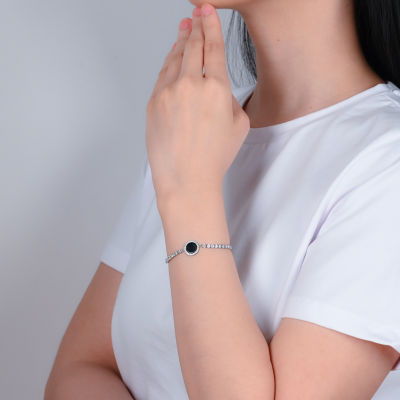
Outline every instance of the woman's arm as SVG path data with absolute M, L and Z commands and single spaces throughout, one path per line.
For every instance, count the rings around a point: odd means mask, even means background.
M 198 254 L 188 257 L 184 252 L 169 260 L 170 281 L 176 337 L 180 362 L 185 383 L 190 400 L 202 399 L 235 400 L 251 399 L 273 400 L 325 400 L 329 399 L 368 400 L 375 393 L 400 355 L 391 347 L 360 339 L 305 321 L 284 317 L 269 346 L 252 314 L 237 273 L 235 262 L 230 249 L 200 249 Z M 178 192 L 175 197 L 160 203 L 159 208 L 163 223 L 168 255 L 180 248 L 187 240 L 195 240 L 201 243 L 230 243 L 222 197 L 222 193 L 206 193 L 194 195 Z
M 93 363 L 80 361 L 78 362 L 72 362 L 53 370 L 47 383 L 44 400 L 85 400 L 89 399 L 104 400 L 114 399 L 123 400 L 132 400 L 133 398 L 119 376 L 112 369 Z
M 101 262 L 71 320 L 62 340 L 46 385 L 44 400 L 76 400 L 94 398 L 98 400 L 107 399 L 130 400 L 134 399 L 121 379 L 113 352 L 111 340 L 111 317 L 122 273 Z
M 184 253 L 178 255 L 169 261 L 169 268 L 175 328 L 179 356 L 187 391 L 191 400 L 200 399 L 212 400 L 235 399 L 269 400 L 274 398 L 274 378 L 268 345 L 252 314 L 240 282 L 232 252 L 228 249 L 201 249 L 195 256 L 189 256 Z M 180 193 L 166 202 L 160 201 L 159 209 L 163 224 L 168 255 L 177 250 L 188 240 L 195 240 L 201 243 L 231 243 L 226 220 L 222 193 L 205 193 L 196 196 Z

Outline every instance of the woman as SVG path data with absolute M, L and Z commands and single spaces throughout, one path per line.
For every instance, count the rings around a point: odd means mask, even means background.
M 400 9 L 395 0 L 386 2 L 338 0 L 297 1 L 293 0 L 216 0 L 212 5 L 194 1 L 194 15 L 181 21 L 178 38 L 166 59 L 147 107 L 146 156 L 140 178 L 102 255 L 102 261 L 63 338 L 46 389 L 46 399 L 231 399 L 346 399 L 395 398 L 395 392 L 376 393 L 390 370 L 400 371 L 400 293 L 400 251 L 398 245 L 400 229 L 400 53 L 396 35 L 400 29 Z M 232 94 L 225 61 L 224 43 L 216 8 L 232 8 L 245 20 L 257 62 L 249 46 L 246 53 L 256 83 L 240 87 Z

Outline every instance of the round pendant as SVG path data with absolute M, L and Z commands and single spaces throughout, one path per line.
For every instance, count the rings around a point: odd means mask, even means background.
M 197 254 L 199 250 L 199 246 L 198 242 L 194 241 L 189 241 L 185 244 L 184 249 L 185 253 L 188 255 L 193 255 Z

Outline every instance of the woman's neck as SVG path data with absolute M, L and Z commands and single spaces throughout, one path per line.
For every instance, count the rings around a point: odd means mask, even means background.
M 328 106 L 384 81 L 377 75 L 367 63 L 360 47 L 353 17 L 352 0 L 332 0 L 328 1 L 310 0 L 268 0 L 249 5 L 244 5 L 242 9 L 236 9 L 244 18 L 256 52 L 257 83 L 254 92 L 244 107 L 250 118 L 251 127 L 259 127 L 284 122 Z

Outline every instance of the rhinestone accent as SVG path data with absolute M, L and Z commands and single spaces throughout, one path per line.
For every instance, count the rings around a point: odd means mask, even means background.
M 199 249 L 202 248 L 222 248 L 231 249 L 232 251 L 232 246 L 228 244 L 216 244 L 204 243 L 200 244 L 197 242 L 193 240 L 186 242 L 183 249 L 176 250 L 165 258 L 165 262 L 167 263 L 174 257 L 184 252 L 188 255 L 192 256 L 198 253 Z

